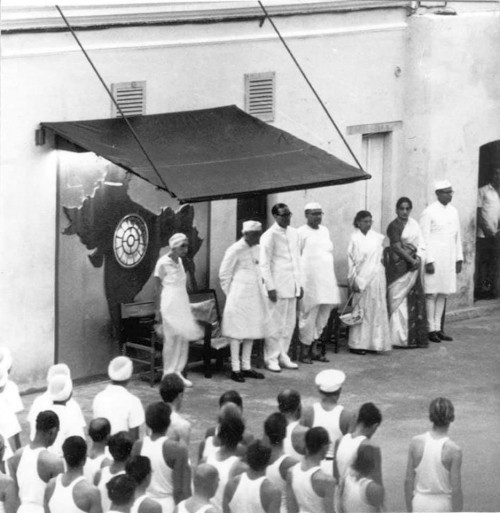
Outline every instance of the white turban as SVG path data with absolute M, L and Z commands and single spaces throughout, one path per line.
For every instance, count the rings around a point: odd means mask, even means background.
M 119 356 L 110 361 L 108 368 L 108 374 L 110 379 L 117 382 L 126 381 L 130 379 L 132 375 L 133 369 L 133 364 L 130 358 L 123 356 Z
M 58 363 L 60 364 L 55 364 L 51 366 L 48 370 L 47 375 L 47 383 L 53 377 L 57 375 L 63 375 L 67 376 L 71 378 L 71 373 L 69 368 L 67 364 L 62 363 Z
M 174 248 L 181 246 L 183 242 L 187 241 L 187 237 L 185 234 L 181 233 L 176 233 L 170 237 L 169 242 L 169 246 L 171 249 Z
M 438 180 L 440 181 L 436 181 L 434 185 L 434 190 L 436 191 L 445 189 L 452 188 L 452 184 L 447 180 Z
M 321 205 L 317 202 L 311 202 L 307 204 L 306 204 L 304 208 L 304 211 L 313 210 L 322 210 L 322 209 Z
M 244 233 L 254 231 L 262 231 L 262 224 L 257 221 L 249 220 L 244 222 L 243 221 L 242 229 L 242 233 Z
M 48 393 L 52 401 L 65 401 L 69 399 L 71 395 L 73 386 L 71 378 L 66 375 L 60 374 L 54 376 L 49 380 L 48 387 Z
M 4 364 L 6 366 L 7 370 L 10 370 L 13 362 L 11 353 L 9 348 L 5 347 L 0 347 L 0 363 Z
M 341 388 L 346 378 L 345 372 L 338 370 L 332 369 L 328 369 L 322 371 L 318 373 L 315 379 L 315 383 L 320 391 L 327 393 L 335 392 Z

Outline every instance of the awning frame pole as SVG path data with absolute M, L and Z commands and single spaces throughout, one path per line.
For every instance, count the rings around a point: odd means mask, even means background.
M 361 171 L 365 171 L 345 138 L 317 92 L 305 73 L 279 31 L 265 7 L 261 1 L 257 0 L 266 17 L 269 21 L 277 35 L 305 80 L 309 86 L 318 101 L 334 127 Z
M 154 163 L 133 127 L 123 112 L 120 106 L 117 102 L 91 59 L 84 48 L 76 34 L 58 5 L 55 6 L 69 30 L 73 36 L 101 83 L 129 129 L 142 151 L 144 155 L 155 172 L 161 183 L 163 188 L 170 194 L 172 198 L 177 199 L 177 196 L 171 191 L 170 191 Z

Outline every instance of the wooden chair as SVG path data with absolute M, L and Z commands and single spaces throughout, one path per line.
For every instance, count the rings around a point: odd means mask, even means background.
M 203 362 L 204 377 L 211 378 L 213 373 L 212 360 L 216 360 L 215 369 L 221 370 L 223 363 L 223 358 L 228 353 L 229 339 L 221 336 L 221 317 L 216 294 L 215 289 L 209 289 L 189 294 L 189 299 L 191 304 L 194 317 L 204 328 L 204 338 L 190 343 L 190 349 L 189 362 L 196 362 L 199 357 Z M 187 376 L 187 367 L 184 372 Z
M 154 385 L 155 379 L 155 373 L 157 369 L 162 369 L 162 355 L 161 351 L 162 345 L 155 332 L 155 306 L 154 302 L 136 302 L 134 303 L 122 303 L 120 306 L 120 324 L 119 335 L 121 350 L 122 354 L 130 358 L 135 362 L 139 363 L 148 367 L 150 387 Z

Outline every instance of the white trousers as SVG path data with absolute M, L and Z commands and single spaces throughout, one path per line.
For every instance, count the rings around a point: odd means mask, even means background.
M 171 373 L 181 373 L 184 369 L 187 363 L 189 347 L 189 341 L 182 336 L 169 334 L 168 336 L 164 336 L 162 356 L 163 360 L 163 375 Z
M 427 319 L 428 323 L 428 328 L 429 332 L 441 331 L 441 321 L 445 306 L 445 302 L 447 295 L 441 294 L 426 294 L 425 298 L 426 304 Z
M 306 314 L 301 311 L 299 317 L 299 334 L 301 343 L 307 345 L 311 345 L 313 341 L 319 338 L 328 321 L 333 305 L 329 304 L 319 304 L 321 305 L 316 305 Z
M 269 301 L 269 306 L 270 314 L 273 330 L 273 335 L 265 339 L 264 352 L 264 359 L 266 364 L 290 363 L 290 359 L 287 354 L 295 327 L 296 319 L 296 298 L 278 298 L 276 303 Z
M 240 370 L 251 370 L 251 356 L 253 344 L 253 339 L 245 339 L 241 340 L 232 338 L 230 340 L 231 366 L 233 372 L 240 372 Z M 241 354 L 241 367 L 240 364 L 240 346 L 242 347 Z

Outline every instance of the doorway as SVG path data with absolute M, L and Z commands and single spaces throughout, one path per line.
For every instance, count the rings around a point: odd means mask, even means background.
M 478 181 L 477 225 L 476 246 L 476 255 L 474 285 L 474 300 L 500 298 L 500 140 L 491 142 L 480 147 Z

